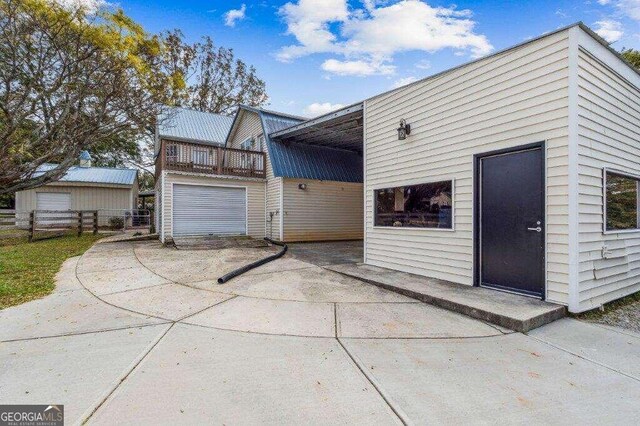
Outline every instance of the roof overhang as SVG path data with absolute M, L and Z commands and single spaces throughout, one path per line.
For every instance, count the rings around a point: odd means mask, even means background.
M 285 143 L 294 142 L 343 149 L 362 153 L 363 149 L 363 103 L 358 103 L 341 109 L 270 134 L 270 139 Z

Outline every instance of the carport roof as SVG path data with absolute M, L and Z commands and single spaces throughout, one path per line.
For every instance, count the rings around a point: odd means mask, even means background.
M 281 130 L 273 131 L 269 135 L 272 140 L 285 143 L 294 142 L 311 145 L 316 145 L 352 151 L 362 154 L 363 134 L 363 103 L 357 103 L 341 109 L 288 127 Z

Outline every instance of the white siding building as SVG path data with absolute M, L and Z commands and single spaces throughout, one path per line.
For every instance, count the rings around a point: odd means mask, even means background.
M 637 220 L 638 190 L 634 179 L 630 223 L 614 225 L 625 229 L 607 229 L 606 199 L 620 207 L 613 187 L 608 198 L 604 179 L 606 169 L 636 178 L 640 175 L 640 75 L 583 25 L 576 25 L 365 101 L 364 161 L 365 165 L 365 263 L 470 285 L 484 285 L 527 294 L 528 266 L 517 262 L 536 263 L 536 254 L 521 245 L 536 246 L 541 260 L 540 298 L 566 305 L 573 312 L 580 312 L 640 290 L 640 231 Z M 452 182 L 452 227 L 440 228 L 404 226 L 375 226 L 376 190 L 445 181 Z M 503 184 L 498 180 L 485 182 L 483 155 L 515 156 L 536 149 L 540 150 L 544 173 L 528 175 L 522 189 L 541 176 L 544 202 L 539 220 L 528 220 L 525 212 L 519 210 L 518 218 L 500 216 L 517 197 L 499 199 L 500 209 L 482 200 L 483 190 L 491 201 L 493 187 L 509 193 L 509 187 L 518 187 L 521 176 L 508 170 L 508 159 L 501 159 Z M 396 129 L 401 118 L 412 126 L 406 140 L 398 140 Z M 484 215 L 498 217 L 502 227 L 493 226 Z M 526 194 L 532 203 L 526 210 L 535 209 L 534 194 Z M 522 228 L 518 235 L 509 232 L 510 225 Z M 522 251 L 522 256 L 504 254 L 515 250 Z M 485 280 L 484 271 L 493 276 Z

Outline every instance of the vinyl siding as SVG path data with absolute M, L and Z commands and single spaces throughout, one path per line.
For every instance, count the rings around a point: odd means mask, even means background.
M 59 183 L 55 185 L 47 185 L 33 189 L 22 191 L 16 193 L 16 210 L 20 212 L 29 212 L 37 209 L 37 204 L 36 200 L 38 192 L 59 192 L 71 194 L 71 210 L 108 210 L 106 209 L 128 210 L 135 208 L 137 195 L 137 181 L 133 187 L 116 187 L 112 186 L 95 184 L 91 186 L 81 186 L 70 184 Z
M 214 178 L 202 176 L 164 172 L 164 185 L 162 193 L 162 208 L 161 218 L 163 226 L 163 242 L 172 237 L 172 189 L 174 183 L 182 184 L 207 185 L 217 185 L 243 187 L 247 187 L 247 196 L 248 200 L 247 204 L 248 218 L 247 231 L 249 235 L 255 238 L 263 238 L 265 235 L 265 182 L 262 180 L 245 180 L 230 178 Z
M 369 99 L 365 105 L 365 131 L 366 263 L 469 285 L 473 285 L 473 155 L 546 140 L 546 238 L 547 300 L 567 304 L 568 283 L 568 30 L 553 35 L 397 90 Z M 455 230 L 373 228 L 373 190 L 382 188 L 444 180 L 455 179 Z M 411 134 L 405 141 L 398 141 L 396 129 L 402 117 L 411 125 Z
M 284 179 L 283 189 L 284 201 L 284 240 L 288 242 L 297 241 L 319 241 L 363 239 L 363 188 L 361 183 L 334 182 L 302 179 Z M 301 183 L 307 184 L 307 190 L 300 190 L 297 186 Z
M 253 111 L 241 110 L 235 129 L 228 142 L 227 146 L 228 148 L 241 149 L 241 143 L 247 139 L 255 137 L 263 133 L 262 124 L 259 115 Z
M 280 210 L 281 178 L 275 178 L 268 150 L 265 143 L 263 143 L 262 149 L 266 154 L 266 176 L 267 180 L 266 189 L 265 235 L 278 240 L 280 239 Z M 252 111 L 242 110 L 238 123 L 229 141 L 229 147 L 239 149 L 242 142 L 248 138 L 253 138 L 263 134 L 263 129 L 261 120 L 258 114 Z M 273 212 L 273 220 L 271 221 L 270 212 Z
M 640 290 L 640 232 L 603 234 L 604 213 L 603 171 L 605 167 L 638 175 L 640 171 L 640 78 L 610 52 L 590 38 L 587 34 L 581 32 L 578 65 L 578 93 L 579 225 L 579 311 L 596 308 L 602 304 Z M 611 254 L 608 259 L 603 258 L 602 251 L 605 245 Z

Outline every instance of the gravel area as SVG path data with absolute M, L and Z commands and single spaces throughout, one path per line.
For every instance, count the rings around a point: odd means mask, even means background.
M 626 329 L 640 334 L 640 300 L 635 300 L 635 301 L 608 309 L 604 312 L 590 313 L 584 316 L 583 319 L 592 322 L 614 326 Z

